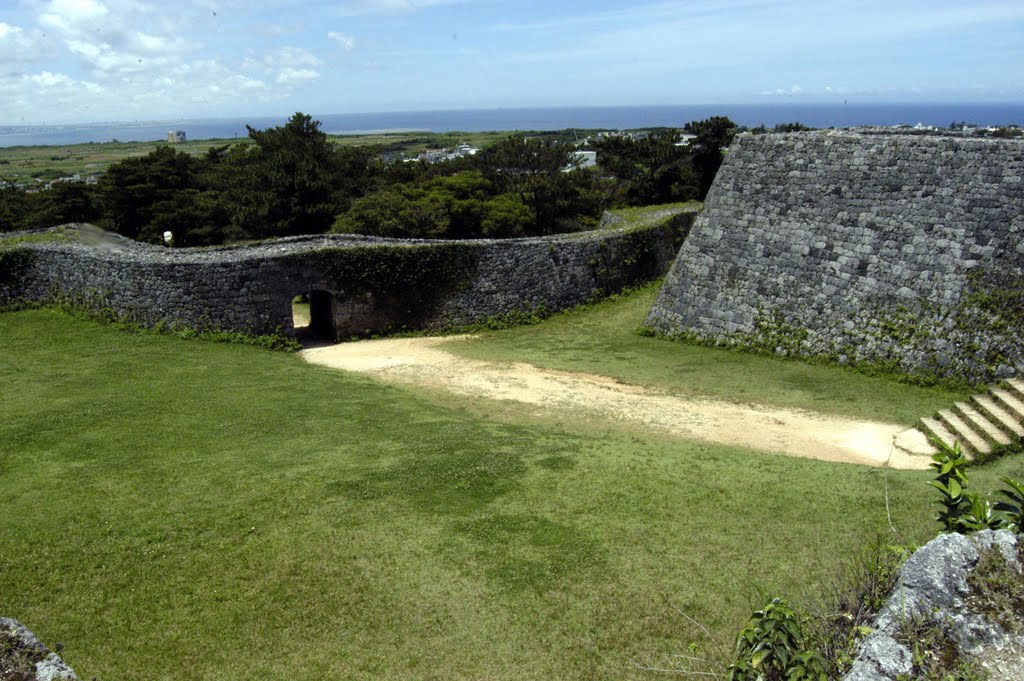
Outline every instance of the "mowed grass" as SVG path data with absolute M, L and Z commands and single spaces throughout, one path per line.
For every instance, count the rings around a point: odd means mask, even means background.
M 891 472 L 789 458 L 615 430 L 572 432 L 539 422 L 485 419 L 412 392 L 306 364 L 290 354 L 120 330 L 46 310 L 0 314 L 0 614 L 20 619 L 48 643 L 63 642 L 65 657 L 84 679 L 435 679 L 648 678 L 630 663 L 663 662 L 699 635 L 672 606 L 702 622 L 725 648 L 764 594 L 810 599 L 885 520 L 885 490 L 901 541 L 922 541 L 935 532 L 926 472 Z M 1019 463 L 1005 458 L 975 473 L 983 486 L 1002 473 L 1021 474 Z M 552 329 L 552 344 L 560 341 L 558 318 L 532 330 Z
M 471 341 L 447 344 L 446 351 L 477 359 L 530 363 L 543 368 L 599 374 L 632 384 L 656 387 L 681 395 L 707 397 L 742 403 L 754 403 L 811 410 L 852 417 L 913 425 L 920 418 L 969 395 L 971 391 L 910 385 L 888 376 L 870 376 L 852 369 L 706 347 L 637 334 L 662 284 L 657 282 L 610 300 L 555 316 L 541 324 L 479 334 Z

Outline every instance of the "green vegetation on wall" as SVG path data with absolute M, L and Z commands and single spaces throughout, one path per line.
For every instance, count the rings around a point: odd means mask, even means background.
M 22 247 L 8 247 L 0 240 L 0 291 L 6 286 L 17 283 L 31 263 L 34 255 L 30 249 Z M 0 306 L 4 301 L 0 299 Z
M 696 218 L 696 212 L 684 212 L 673 216 L 658 224 L 637 226 L 618 236 L 614 241 L 608 240 L 599 243 L 597 256 L 589 262 L 600 289 L 599 293 L 613 292 L 644 283 L 663 274 L 663 264 L 659 257 L 659 252 L 666 248 L 666 237 L 671 237 L 671 244 L 668 248 L 675 254 Z
M 325 273 L 338 291 L 364 292 L 386 297 L 399 296 L 424 301 L 430 297 L 450 291 L 469 282 L 475 274 L 478 250 L 470 243 L 443 243 L 401 246 L 373 246 L 354 248 L 330 248 L 294 257 Z
M 954 317 L 958 329 L 974 331 L 980 335 L 997 335 L 1020 339 L 1024 333 L 1024 268 L 1018 267 L 1016 272 L 1010 268 L 978 268 L 968 273 L 966 290 L 955 310 Z M 989 361 L 994 363 L 1002 358 L 993 356 Z

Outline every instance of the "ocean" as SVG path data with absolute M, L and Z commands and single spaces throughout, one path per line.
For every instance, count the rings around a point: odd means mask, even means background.
M 724 114 L 740 125 L 752 126 L 796 122 L 818 128 L 870 125 L 888 126 L 901 124 L 946 127 L 951 123 L 962 121 L 984 126 L 1024 124 L 1024 104 L 802 104 L 782 103 L 773 105 L 705 105 L 606 107 L 525 108 L 314 115 L 325 132 L 336 134 L 396 131 L 468 132 L 518 130 L 554 130 L 576 128 L 626 129 L 650 127 L 679 127 L 690 121 Z M 246 124 L 261 129 L 283 124 L 289 116 L 128 122 L 26 127 L 14 126 L 0 127 L 0 147 L 35 145 L 60 145 L 96 142 L 165 140 L 169 130 L 183 130 L 189 139 L 229 139 L 247 136 Z

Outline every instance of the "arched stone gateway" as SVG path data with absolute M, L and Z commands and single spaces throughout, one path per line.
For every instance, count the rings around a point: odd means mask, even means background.
M 60 299 L 149 326 L 161 325 L 260 334 L 296 335 L 292 307 L 296 293 L 308 293 L 313 333 L 335 339 L 406 329 L 436 329 L 456 327 L 517 313 L 564 309 L 663 275 L 694 219 L 694 213 L 676 211 L 660 223 L 539 238 L 461 241 L 394 240 L 348 235 L 294 237 L 252 245 L 194 249 L 173 249 L 133 242 L 86 225 L 67 226 L 0 244 L 0 306 Z
M 810 133 L 740 137 L 730 148 L 701 214 L 671 270 L 645 324 L 656 332 L 785 354 L 824 357 L 840 362 L 868 362 L 923 376 L 953 377 L 981 382 L 1024 371 L 1024 160 L 1024 145 L 1021 141 L 829 131 Z

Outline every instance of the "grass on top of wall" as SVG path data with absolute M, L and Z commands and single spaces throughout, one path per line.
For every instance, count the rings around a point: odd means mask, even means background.
M 447 344 L 445 350 L 468 357 L 499 361 L 525 362 L 546 368 L 603 375 L 627 383 L 662 388 L 681 395 L 711 397 L 739 403 L 755 403 L 805 409 L 853 417 L 913 425 L 920 418 L 965 397 L 967 393 L 940 387 L 922 387 L 900 382 L 896 377 L 866 375 L 853 369 L 714 348 L 638 335 L 637 328 L 643 323 L 660 288 L 660 280 L 635 291 L 552 317 L 543 324 L 482 333 L 471 341 Z
M 645 206 L 613 208 L 607 211 L 620 221 L 611 221 L 607 224 L 607 228 L 635 228 L 657 224 L 663 222 L 669 217 L 685 211 L 697 212 L 704 206 L 700 201 L 689 201 Z
M 129 332 L 44 309 L 0 314 L 0 614 L 18 618 L 51 646 L 58 642 L 81 678 L 107 680 L 396 678 L 497 679 L 650 678 L 632 667 L 682 653 L 697 634 L 672 606 L 701 621 L 725 649 L 766 592 L 799 601 L 814 594 L 885 519 L 885 490 L 902 539 L 922 541 L 935 532 L 926 472 L 891 472 L 782 457 L 625 431 L 573 432 L 527 419 L 488 420 L 417 393 L 305 364 L 300 357 L 248 347 Z M 971 474 L 980 489 L 1017 464 L 1004 459 Z M 561 322 L 541 324 L 558 343 Z

